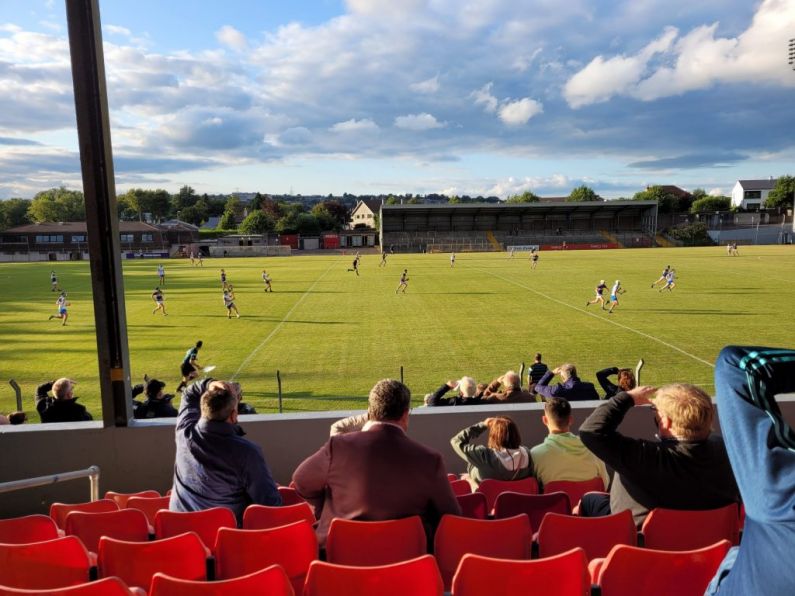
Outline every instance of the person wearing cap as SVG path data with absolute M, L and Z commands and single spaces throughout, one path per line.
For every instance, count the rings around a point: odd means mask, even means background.
M 156 379 L 150 379 L 142 389 L 146 397 L 144 402 L 133 401 L 133 411 L 135 419 L 145 419 L 169 417 L 176 417 L 178 412 L 171 402 L 174 396 L 171 394 L 164 394 L 165 383 Z
M 38 385 L 36 393 L 36 407 L 42 423 L 70 422 L 87 421 L 93 420 L 92 416 L 82 404 L 78 404 L 73 392 L 75 381 L 67 378 L 59 378 L 59 379 Z M 47 394 L 52 390 L 52 396 Z
M 595 288 L 595 296 L 593 300 L 586 302 L 586 307 L 592 304 L 600 303 L 603 310 L 605 310 L 604 292 L 607 288 L 606 282 L 603 278 Z
M 467 405 L 475 405 L 480 404 L 482 395 L 477 391 L 477 383 L 472 377 L 464 376 L 459 381 L 449 380 L 441 386 L 429 396 L 425 403 L 429 407 L 444 406 Z M 457 390 L 457 394 L 450 397 L 444 397 L 445 394 L 452 390 Z

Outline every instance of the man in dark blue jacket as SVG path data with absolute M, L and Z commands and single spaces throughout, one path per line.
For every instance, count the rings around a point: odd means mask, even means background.
M 547 371 L 534 387 L 534 392 L 545 397 L 559 397 L 571 401 L 599 400 L 599 396 L 593 384 L 588 382 L 581 381 L 577 375 L 576 367 L 573 364 L 565 363 L 551 371 Z M 549 383 L 555 375 L 560 375 L 562 382 L 555 385 L 549 385 Z
M 208 379 L 191 385 L 184 391 L 176 428 L 176 443 L 177 447 L 173 488 L 169 508 L 173 511 L 197 511 L 219 506 L 231 509 L 241 524 L 244 510 L 250 504 L 281 506 L 281 498 L 259 446 L 243 437 L 244 433 L 238 424 L 239 385 L 232 383 Z

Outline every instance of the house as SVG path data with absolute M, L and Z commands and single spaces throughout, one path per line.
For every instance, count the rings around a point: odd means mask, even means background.
M 772 177 L 766 179 L 758 179 L 738 180 L 733 187 L 731 197 L 731 203 L 733 207 L 738 207 L 744 210 L 757 210 L 761 208 L 770 192 L 775 186 L 777 180 Z
M 379 199 L 366 199 L 359 200 L 351 213 L 348 224 L 348 229 L 354 229 L 363 227 L 370 228 L 375 228 L 376 225 L 375 220 L 376 215 L 380 212 L 382 201 Z
M 172 245 L 180 245 L 193 244 L 199 242 L 199 227 L 184 221 L 177 219 L 173 219 L 162 222 L 156 226 L 161 230 L 165 242 Z

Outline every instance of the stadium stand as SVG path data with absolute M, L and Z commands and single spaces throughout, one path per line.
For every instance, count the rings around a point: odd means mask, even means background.
M 584 550 L 589 560 L 606 556 L 615 545 L 622 544 L 633 546 L 637 545 L 637 535 L 631 512 L 626 510 L 609 516 L 587 518 L 550 513 L 545 516 L 538 530 L 538 540 L 539 557 L 543 558 L 559 554 L 578 547 Z
M 735 503 L 721 508 L 707 510 L 691 511 L 657 508 L 651 511 L 644 521 L 641 529 L 643 545 L 648 548 L 663 550 L 693 550 L 706 547 L 722 540 L 727 540 L 734 545 L 739 544 L 739 509 Z
M 168 510 L 169 506 L 170 497 L 166 496 L 162 497 L 131 497 L 127 500 L 126 509 L 138 509 L 144 513 L 150 525 L 154 526 L 156 514 L 162 510 Z
M 491 479 L 484 479 L 478 487 L 477 491 L 485 495 L 487 500 L 487 506 L 489 514 L 493 513 L 494 506 L 498 495 L 504 492 L 510 491 L 525 494 L 539 494 L 539 489 L 538 484 L 535 478 L 531 477 L 520 480 L 506 481 Z
M 583 495 L 589 492 L 599 492 L 604 490 L 605 486 L 601 478 L 595 476 L 593 479 L 584 481 L 549 481 L 543 488 L 543 493 L 562 492 L 567 494 L 572 508 L 576 507 L 579 503 Z
M 3 586 L 31 589 L 52 589 L 78 585 L 88 581 L 91 562 L 88 552 L 80 540 L 72 535 L 47 541 L 13 545 L 0 544 L 0 580 Z
M 463 517 L 478 519 L 486 519 L 488 512 L 488 506 L 486 496 L 482 493 L 476 492 L 463 495 L 457 495 L 456 497 L 462 512 Z
M 236 528 L 236 520 L 231 510 L 223 507 L 217 507 L 206 510 L 191 512 L 175 512 L 167 510 L 160 510 L 155 514 L 154 532 L 156 539 L 168 538 L 187 532 L 193 532 L 198 535 L 207 549 L 214 555 L 217 535 L 220 528 Z
M 404 562 L 376 567 L 360 567 L 330 564 L 326 562 L 316 561 L 311 564 L 303 593 L 304 596 L 327 596 L 331 594 L 344 594 L 348 596 L 368 596 L 374 594 L 381 596 L 441 596 L 443 592 L 442 581 L 436 561 L 430 554 Z
M 115 511 L 120 510 L 115 501 L 107 499 L 100 499 L 100 500 L 81 503 L 68 504 L 64 503 L 53 503 L 50 507 L 50 516 L 55 522 L 59 529 L 64 529 L 66 516 L 73 511 L 79 511 L 91 513 L 95 513 Z
M 99 542 L 102 537 L 108 537 L 120 540 L 135 542 L 149 541 L 149 525 L 145 516 L 142 512 L 134 509 L 124 509 L 115 511 L 92 513 L 77 511 L 70 512 L 66 517 L 64 529 L 65 534 L 78 537 L 89 551 L 96 553 L 99 546 Z
M 105 579 L 80 584 L 69 587 L 63 587 L 51 589 L 18 589 L 0 586 L 0 596 L 26 595 L 55 596 L 145 596 L 140 592 L 130 590 L 122 580 L 116 577 L 103 578 Z
M 58 528 L 56 524 L 51 517 L 38 514 L 15 518 L 0 520 L 0 543 L 7 544 L 23 544 L 51 540 L 59 537 Z
M 126 508 L 128 500 L 133 497 L 152 498 L 157 498 L 161 496 L 160 493 L 154 490 L 144 490 L 139 492 L 129 493 L 123 493 L 108 491 L 104 494 L 104 499 L 109 499 L 115 501 L 120 509 Z
M 532 530 L 537 530 L 546 514 L 551 512 L 568 515 L 572 512 L 568 496 L 562 492 L 554 492 L 537 495 L 517 493 L 508 491 L 497 496 L 494 509 L 494 519 L 501 519 L 521 514 L 527 515 L 530 521 Z
M 295 593 L 284 570 L 279 565 L 273 565 L 266 568 L 250 574 L 233 579 L 209 582 L 186 580 L 171 577 L 162 573 L 158 573 L 153 577 L 148 596 L 242 596 L 250 594 L 266 594 L 270 596 L 293 596 Z
M 422 556 L 427 553 L 427 539 L 420 516 L 412 516 L 403 519 L 384 521 L 354 521 L 342 519 L 334 519 L 331 523 L 326 543 L 326 560 L 330 563 L 360 566 L 376 566 L 392 564 Z
M 314 512 L 309 504 L 305 502 L 301 502 L 293 505 L 285 505 L 278 507 L 274 507 L 259 505 L 250 505 L 244 512 L 243 520 L 242 529 L 267 529 L 286 525 L 303 520 L 310 524 L 314 524 L 315 520 Z

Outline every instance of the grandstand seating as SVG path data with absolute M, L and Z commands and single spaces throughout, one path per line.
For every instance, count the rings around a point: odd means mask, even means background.
M 460 479 L 452 480 L 451 479 L 450 484 L 454 494 L 457 496 L 461 495 L 470 494 L 472 491 L 470 483 L 466 480 Z
M 0 544 L 0 583 L 5 586 L 18 588 L 39 589 L 59 588 L 81 584 L 89 580 L 89 572 L 91 565 L 88 552 L 80 540 L 72 535 L 47 541 L 24 544 Z
M 105 536 L 120 540 L 136 542 L 149 541 L 149 527 L 145 515 L 140 511 L 132 509 L 93 513 L 78 511 L 71 512 L 67 515 L 64 530 L 65 534 L 77 536 L 88 550 L 97 553 L 100 538 Z
M 221 527 L 233 528 L 237 527 L 236 519 L 231 510 L 223 507 L 216 507 L 210 509 L 192 512 L 174 512 L 166 510 L 159 510 L 155 516 L 154 533 L 156 538 L 160 539 L 175 536 L 187 532 L 193 532 L 197 534 L 210 553 L 214 554 L 215 543 L 218 531 Z
M 485 495 L 487 500 L 487 506 L 489 514 L 493 513 L 494 506 L 498 495 L 503 492 L 515 492 L 525 494 L 539 494 L 538 481 L 534 478 L 530 477 L 519 480 L 506 481 L 491 479 L 482 480 L 476 491 Z
M 702 548 L 723 540 L 728 540 L 733 544 L 739 544 L 739 511 L 736 503 L 724 507 L 710 510 L 691 511 L 656 508 L 649 513 L 642 526 L 643 544 L 648 548 L 664 550 L 690 550 Z
M 73 511 L 79 511 L 96 513 L 120 510 L 115 501 L 107 499 L 99 499 L 99 500 L 75 504 L 55 503 L 51 504 L 49 512 L 50 517 L 54 520 L 59 529 L 64 529 L 66 516 Z
M 291 584 L 284 570 L 277 564 L 250 574 L 233 579 L 209 582 L 186 580 L 171 577 L 162 573 L 158 573 L 153 577 L 148 596 L 241 596 L 266 594 L 270 596 L 293 596 L 294 592 Z
M 59 537 L 58 527 L 52 518 L 44 515 L 36 514 L 22 517 L 3 520 L 0 520 L 0 543 L 7 544 L 21 544 L 51 540 Z
M 149 524 L 154 528 L 156 513 L 161 510 L 169 510 L 169 505 L 170 497 L 166 496 L 164 497 L 130 497 L 127 501 L 126 508 L 131 509 L 137 509 L 143 512 L 146 516 Z
M 330 563 L 345 565 L 370 566 L 386 565 L 418 557 L 427 553 L 427 539 L 420 516 L 412 516 L 403 519 L 383 521 L 357 521 L 341 519 L 335 519 L 331 521 L 326 543 L 326 560 Z
M 246 508 L 243 515 L 243 529 L 266 529 L 289 524 L 299 521 L 304 520 L 311 524 L 315 522 L 314 512 L 309 504 L 305 502 L 292 505 L 285 505 L 278 507 L 274 507 L 259 505 L 251 505 Z
M 107 491 L 104 496 L 104 499 L 114 500 L 120 509 L 126 508 L 128 500 L 133 497 L 153 498 L 157 498 L 161 496 L 156 490 L 145 490 L 132 493 L 122 493 L 111 491 Z
M 368 596 L 377 594 L 381 596 L 441 596 L 443 592 L 442 582 L 436 560 L 430 554 L 396 564 L 373 567 L 360 567 L 330 564 L 326 562 L 316 561 L 311 564 L 302 596 L 327 596 L 331 594 L 345 594 L 345 596 Z
M 282 499 L 282 505 L 294 505 L 300 503 L 306 502 L 298 493 L 294 488 L 288 487 L 279 486 L 277 489 Z
M 516 493 L 508 491 L 500 494 L 496 499 L 493 518 L 500 519 L 526 513 L 530 521 L 532 530 L 537 530 L 546 514 L 552 512 L 568 515 L 571 511 L 568 496 L 562 492 L 547 493 L 538 495 Z
M 130 590 L 122 580 L 116 577 L 111 577 L 100 580 L 83 583 L 70 587 L 64 587 L 49 589 L 19 589 L 0 586 L 0 596 L 29 595 L 52 596 L 142 596 L 139 592 L 134 592 Z
M 550 513 L 545 516 L 538 531 L 539 557 L 553 556 L 577 547 L 583 548 L 589 560 L 607 556 L 613 546 L 621 544 L 633 546 L 637 545 L 637 533 L 631 511 L 626 510 L 609 516 L 587 518 Z
M 587 566 L 588 561 L 583 550 L 576 548 L 558 555 L 538 560 L 507 560 L 468 554 L 463 557 L 453 579 L 452 586 L 452 596 L 480 596 L 484 594 L 498 594 L 502 596 L 523 596 L 530 593 L 552 596 L 585 596 L 590 594 L 591 582 Z
M 584 494 L 591 492 L 597 492 L 604 491 L 605 488 L 603 480 L 598 476 L 589 480 L 581 481 L 553 481 L 549 482 L 543 486 L 543 493 L 562 492 L 567 493 L 572 509 L 578 505 Z
M 463 495 L 457 495 L 456 497 L 462 512 L 463 517 L 479 519 L 485 519 L 488 515 L 488 508 L 486 496 L 482 493 L 476 492 Z

